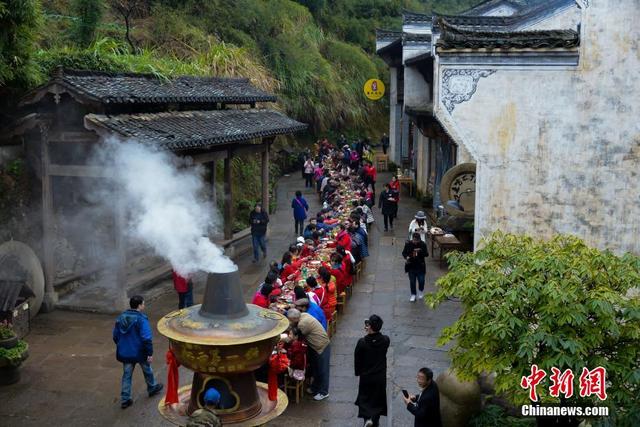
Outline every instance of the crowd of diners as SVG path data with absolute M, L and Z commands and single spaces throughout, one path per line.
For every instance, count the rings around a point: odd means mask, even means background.
M 375 184 L 377 172 L 371 161 L 367 160 L 367 147 L 332 146 L 326 139 L 318 143 L 312 170 L 308 164 L 303 171 L 311 173 L 322 208 L 304 224 L 308 211 L 308 205 L 301 192 L 297 192 L 292 204 L 296 225 L 296 239 L 282 256 L 280 262 L 273 261 L 264 280 L 258 287 L 252 301 L 256 305 L 283 313 L 290 320 L 290 330 L 282 336 L 261 376 L 268 372 L 286 375 L 296 380 L 307 379 L 308 391 L 317 402 L 329 396 L 330 337 L 335 328 L 338 310 L 346 304 L 356 281 L 356 271 L 361 268 L 369 255 L 368 234 L 374 220 L 372 208 L 375 204 Z M 301 211 L 306 215 L 296 215 L 296 210 Z M 275 381 L 271 374 L 270 384 Z

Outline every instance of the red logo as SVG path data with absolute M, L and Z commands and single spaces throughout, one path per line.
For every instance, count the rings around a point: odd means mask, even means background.
M 606 369 L 602 367 L 598 367 L 592 370 L 584 367 L 579 378 L 579 395 L 582 397 L 588 397 L 595 394 L 599 399 L 604 401 L 607 397 L 605 379 L 606 381 Z M 563 372 L 552 366 L 550 379 L 552 383 L 549 389 L 550 396 L 559 398 L 561 394 L 568 398 L 572 397 L 574 392 L 573 383 L 574 379 L 574 375 L 571 369 L 568 369 Z M 531 366 L 531 374 L 528 376 L 523 376 L 520 384 L 523 389 L 528 389 L 530 400 L 537 403 L 538 397 L 536 387 L 548 374 L 535 364 Z
M 521 380 L 521 387 L 525 389 L 529 389 L 529 396 L 532 401 L 537 402 L 538 398 L 536 390 L 536 386 L 546 377 L 546 373 L 542 370 L 538 369 L 538 366 L 534 364 L 531 367 L 531 376 L 523 376 Z
M 580 397 L 586 397 L 594 394 L 601 400 L 606 400 L 607 396 L 605 388 L 605 382 L 606 370 L 602 367 L 598 367 L 590 371 L 585 366 L 579 379 L 580 383 Z
M 551 367 L 552 373 L 550 377 L 552 384 L 550 388 L 550 395 L 554 397 L 559 397 L 560 394 L 563 394 L 567 399 L 573 395 L 573 383 L 574 375 L 571 369 L 567 369 L 566 371 L 562 372 L 556 367 Z

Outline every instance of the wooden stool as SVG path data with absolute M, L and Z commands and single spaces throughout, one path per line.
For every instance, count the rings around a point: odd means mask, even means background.
M 344 308 L 346 305 L 347 297 L 346 299 L 346 294 L 347 293 L 343 292 L 338 296 L 337 301 L 337 312 L 343 312 Z
M 362 260 L 355 265 L 356 277 L 357 281 L 358 280 L 361 278 L 363 264 Z
M 375 161 L 376 167 L 379 172 L 386 171 L 388 170 L 388 155 L 382 154 L 378 153 L 380 154 L 376 154 Z
M 303 395 L 305 382 L 305 381 L 296 380 L 290 377 L 288 373 L 285 373 L 284 380 L 284 390 L 288 397 L 289 395 L 289 391 L 294 391 L 295 403 L 298 404 Z
M 334 336 L 337 330 L 337 318 L 338 314 L 335 310 L 332 315 L 332 317 L 328 324 L 328 335 L 330 338 Z

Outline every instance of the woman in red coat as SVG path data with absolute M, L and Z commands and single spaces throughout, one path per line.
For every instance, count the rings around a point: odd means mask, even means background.
M 292 259 L 292 253 L 287 251 L 284 254 L 281 261 L 282 267 L 282 271 L 280 277 L 283 282 L 290 280 L 289 276 L 296 274 L 300 268 L 302 264 L 307 258 L 302 258 L 294 262 Z
M 350 250 L 352 246 L 351 236 L 350 235 L 345 224 L 341 223 L 339 226 L 340 230 L 336 237 L 336 245 L 341 246 L 348 250 Z
M 398 202 L 400 198 L 400 183 L 397 178 L 397 176 L 393 175 L 389 184 L 389 188 L 398 192 L 398 197 L 397 195 Z
M 318 282 L 324 290 L 324 300 L 321 306 L 328 322 L 332 319 L 333 313 L 335 312 L 337 304 L 337 289 L 336 280 L 325 266 L 318 269 Z
M 255 295 L 252 301 L 252 304 L 259 306 L 263 308 L 268 308 L 270 304 L 269 297 L 273 289 L 272 285 L 266 282 Z
M 301 332 L 297 327 L 293 327 L 289 333 L 290 341 L 287 347 L 288 356 L 290 361 L 290 368 L 293 370 L 298 370 L 305 371 L 307 363 L 307 345 Z
M 327 321 L 329 321 L 331 316 L 326 315 L 325 307 L 327 304 L 327 297 L 325 288 L 320 285 L 315 277 L 311 276 L 306 279 L 306 283 L 310 290 L 317 296 L 318 300 L 318 304 L 325 314 Z

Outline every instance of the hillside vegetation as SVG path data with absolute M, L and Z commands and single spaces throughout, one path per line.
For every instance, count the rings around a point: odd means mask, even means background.
M 256 86 L 277 93 L 281 100 L 279 107 L 295 118 L 310 124 L 312 133 L 334 131 L 370 132 L 372 122 L 384 129 L 385 103 L 367 101 L 362 94 L 362 84 L 371 77 L 386 78 L 386 67 L 375 55 L 375 28 L 400 28 L 402 9 L 428 12 L 434 7 L 439 11 L 450 13 L 466 8 L 477 0 L 189 0 L 0 0 L 0 88 L 19 92 L 46 81 L 54 66 L 111 71 L 151 72 L 165 78 L 181 74 L 249 77 Z

